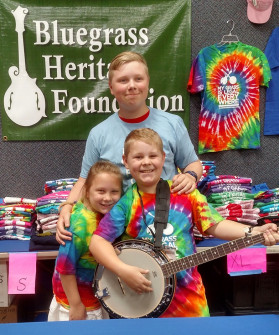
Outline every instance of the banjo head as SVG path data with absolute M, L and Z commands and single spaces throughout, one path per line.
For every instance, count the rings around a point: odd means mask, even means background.
M 122 281 L 113 273 L 102 266 L 98 266 L 96 270 L 95 278 L 99 278 L 94 283 L 96 295 L 100 300 L 103 306 L 112 318 L 141 318 L 158 317 L 167 309 L 173 297 L 175 286 L 175 276 L 165 278 L 160 266 L 168 261 L 165 255 L 160 252 L 154 252 L 152 243 L 144 242 L 140 240 L 127 240 L 116 244 L 115 247 L 119 249 L 120 253 L 118 256 L 124 263 L 150 270 L 146 278 L 151 281 L 153 291 L 145 293 L 139 294 L 133 290 Z

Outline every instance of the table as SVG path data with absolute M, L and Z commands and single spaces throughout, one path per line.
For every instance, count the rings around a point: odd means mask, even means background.
M 8 267 L 9 253 L 16 252 L 29 252 L 29 241 L 13 240 L 2 240 L 0 243 L 0 266 L 5 267 L 7 272 Z M 212 247 L 219 245 L 226 242 L 224 240 L 212 238 L 213 239 L 206 239 L 202 241 L 197 244 L 197 250 L 198 252 L 207 250 Z M 57 257 L 58 251 L 56 250 L 49 250 L 45 251 L 32 251 L 37 253 L 37 260 L 45 260 L 54 259 Z M 267 254 L 279 253 L 279 244 L 270 247 L 266 247 L 267 251 Z
M 29 252 L 29 241 L 27 240 L 1 240 L 0 243 L 0 262 L 4 261 L 8 261 L 9 257 L 9 253 L 16 252 Z M 49 250 L 45 251 L 33 251 L 37 253 L 37 258 L 41 260 L 51 259 L 55 259 L 57 257 L 58 251 L 56 250 Z
M 29 241 L 13 240 L 0 240 L 0 261 L 4 260 L 8 260 L 10 252 L 29 252 Z M 197 243 L 197 252 L 202 251 L 221 244 L 226 242 L 224 240 L 213 238 L 205 239 Z M 37 257 L 40 259 L 55 259 L 59 251 L 55 251 L 49 250 L 51 251 L 37 251 Z M 267 254 L 279 253 L 279 244 L 274 245 L 266 247 L 267 251 Z
M 87 335 L 101 335 L 105 334 L 122 335 L 152 335 L 156 334 L 163 335 L 186 334 L 193 335 L 202 335 L 206 334 L 211 335 L 233 335 L 237 334 L 242 335 L 251 335 L 278 334 L 279 324 L 279 315 L 266 314 L 264 315 L 228 316 L 201 318 L 184 318 L 152 319 L 140 319 L 84 321 L 56 322 L 43 322 L 21 323 L 0 324 L 0 330 L 1 334 L 18 335 L 38 335 L 61 334 L 74 335 L 78 334 Z
M 8 289 L 7 281 L 8 283 L 8 267 L 9 253 L 16 252 L 29 252 L 29 241 L 11 240 L 2 240 L 0 243 L 0 275 L 4 276 L 2 283 L 0 286 L 0 292 L 2 296 L 2 299 L 0 299 L 0 305 L 4 306 L 8 306 L 9 302 Z M 225 243 L 223 240 L 217 239 L 206 239 L 197 243 L 197 248 L 198 252 L 203 251 L 220 244 Z M 37 260 L 48 260 L 57 258 L 58 251 L 49 250 L 47 251 L 37 251 Z M 279 244 L 271 247 L 267 247 L 267 254 L 279 253 Z

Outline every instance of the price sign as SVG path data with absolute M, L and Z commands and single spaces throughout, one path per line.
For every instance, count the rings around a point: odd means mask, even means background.
M 8 291 L 9 294 L 34 294 L 35 292 L 36 267 L 37 254 L 35 253 L 9 253 L 9 268 Z

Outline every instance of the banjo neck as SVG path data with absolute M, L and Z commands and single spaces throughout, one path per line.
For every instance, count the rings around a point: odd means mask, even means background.
M 168 277 L 180 271 L 191 268 L 210 261 L 224 256 L 228 254 L 247 247 L 260 243 L 264 242 L 264 238 L 263 233 L 251 236 L 247 236 L 225 243 L 215 247 L 209 248 L 208 250 L 199 252 L 161 265 L 162 270 L 165 277 Z

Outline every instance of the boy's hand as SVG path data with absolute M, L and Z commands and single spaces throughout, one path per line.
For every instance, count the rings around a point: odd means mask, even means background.
M 72 207 L 72 205 L 66 205 L 62 207 L 57 224 L 56 235 L 56 239 L 60 244 L 65 245 L 64 239 L 65 240 L 71 240 L 72 233 L 66 230 L 65 227 L 69 227 L 70 225 L 70 219 Z
M 194 177 L 187 173 L 188 174 L 182 174 L 182 173 L 174 176 L 172 180 L 171 193 L 176 193 L 180 194 L 185 193 L 190 193 L 196 189 L 196 181 Z
M 132 266 L 125 264 L 119 273 L 119 278 L 123 281 L 131 288 L 135 291 L 140 294 L 145 292 L 149 292 L 153 291 L 152 287 L 151 286 L 151 281 L 148 280 L 144 275 L 150 272 L 147 270 L 133 266 Z
M 252 233 L 253 235 L 256 233 L 263 233 L 265 240 L 265 241 L 263 244 L 267 246 L 271 246 L 277 243 L 279 243 L 279 234 L 277 225 L 273 223 L 269 223 L 267 224 L 262 225 L 264 226 L 259 226 L 253 227 Z
M 86 320 L 87 315 L 85 306 L 80 302 L 79 304 L 75 306 L 76 305 L 72 305 L 70 306 L 69 315 L 69 320 Z

